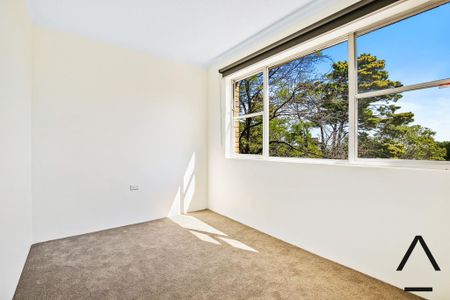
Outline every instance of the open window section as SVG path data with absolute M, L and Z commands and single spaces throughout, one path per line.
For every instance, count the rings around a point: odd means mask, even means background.
M 358 99 L 358 153 L 360 158 L 375 158 L 413 160 L 441 161 L 450 160 L 450 109 L 450 88 L 436 88 L 431 88 L 362 99 Z
M 235 153 L 246 154 L 261 155 L 263 150 L 263 118 L 264 117 L 260 116 L 253 117 L 243 118 L 235 120 Z
M 234 116 L 242 116 L 259 112 L 263 110 L 263 73 L 259 73 L 238 81 L 235 81 L 234 86 L 234 96 L 235 100 L 234 107 Z
M 322 158 L 333 159 L 347 159 L 348 147 L 348 81 L 347 52 L 347 42 L 343 42 L 333 46 L 273 67 L 269 69 L 269 156 L 281 157 Z
M 234 148 L 234 154 L 244 154 L 261 155 L 263 151 L 263 132 L 264 84 L 263 73 L 261 72 L 239 80 L 235 81 L 233 85 L 234 88 L 233 93 L 233 104 Z
M 392 88 L 443 79 L 450 78 L 450 61 L 449 57 L 450 49 L 450 2 L 440 6 L 362 35 L 357 38 L 358 89 L 359 93 Z

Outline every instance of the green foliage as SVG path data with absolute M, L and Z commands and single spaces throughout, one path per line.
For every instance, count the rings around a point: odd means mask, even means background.
M 399 87 L 403 85 L 398 81 L 393 81 L 389 79 L 389 73 L 385 69 L 385 60 L 379 59 L 371 54 L 363 53 L 357 58 L 358 72 L 358 86 L 359 92 L 378 90 Z M 348 64 L 345 61 L 344 64 Z
M 344 158 L 347 154 L 347 140 L 346 123 L 348 107 L 347 95 L 341 91 L 348 88 L 336 81 L 332 82 L 316 71 L 316 66 L 327 59 L 322 53 L 318 52 L 270 69 L 269 75 L 270 97 L 270 156 L 321 158 Z
M 359 144 L 358 153 L 360 157 L 369 158 L 379 158 L 431 160 L 444 160 L 445 155 L 445 151 L 434 139 L 435 132 L 427 128 L 420 125 L 411 125 L 414 121 L 414 114 L 411 112 L 398 112 L 401 107 L 402 94 L 394 94 L 371 98 L 360 99 L 358 104 L 358 140 Z M 363 54 L 358 57 L 358 87 L 359 91 L 368 91 L 399 87 L 401 83 L 397 81 L 390 81 L 388 72 L 384 70 L 385 66 L 385 61 L 369 54 Z
M 239 147 L 240 153 L 251 154 L 262 154 L 263 131 L 262 124 L 262 117 L 256 117 L 252 118 L 248 118 L 239 120 Z
M 446 154 L 444 158 L 446 161 L 450 161 L 450 141 L 444 141 L 439 143 L 440 147 L 444 148 L 445 150 L 446 148 Z
M 318 70 L 318 66 L 330 59 L 319 52 L 312 54 L 269 69 L 270 102 L 269 109 L 269 151 L 271 156 L 346 159 L 348 146 L 348 65 L 346 61 L 334 62 L 330 71 L 325 73 Z M 400 112 L 402 94 L 394 94 L 358 100 L 358 156 L 366 158 L 383 158 L 433 160 L 449 160 L 450 142 L 437 143 L 434 138 L 435 132 L 420 125 L 413 125 L 415 115 L 411 112 Z M 365 52 L 357 58 L 358 72 L 358 91 L 362 92 L 399 87 L 402 82 L 390 80 L 389 74 L 385 69 L 385 61 Z M 250 113 L 263 110 L 263 92 L 262 76 L 256 75 L 240 82 L 239 90 L 240 96 L 240 110 Z M 239 149 L 241 153 L 257 154 L 262 152 L 262 118 L 253 118 L 240 121 Z
M 310 132 L 312 125 L 311 123 L 303 122 L 295 122 L 291 125 L 289 118 L 282 118 L 278 119 L 274 119 L 269 123 L 270 139 L 270 153 L 276 153 L 280 156 L 287 157 L 305 157 L 318 158 L 323 156 L 318 143 L 318 140 L 313 138 Z
M 238 82 L 239 102 L 239 112 L 242 114 L 248 114 L 264 110 L 263 109 L 263 78 L 261 73 L 260 73 Z

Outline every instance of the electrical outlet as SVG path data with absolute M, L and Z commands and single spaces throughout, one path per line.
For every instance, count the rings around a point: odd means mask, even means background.
M 139 189 L 139 185 L 131 185 L 129 186 L 130 190 L 131 191 L 138 191 Z

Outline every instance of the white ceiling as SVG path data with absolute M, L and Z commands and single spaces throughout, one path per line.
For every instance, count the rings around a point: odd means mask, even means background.
M 123 46 L 182 61 L 200 64 L 206 64 L 216 57 L 303 6 L 315 0 L 29 0 L 34 22 L 41 25 L 117 44 Z

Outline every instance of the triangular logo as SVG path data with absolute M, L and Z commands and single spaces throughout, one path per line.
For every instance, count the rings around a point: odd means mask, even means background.
M 440 271 L 440 269 L 437 263 L 427 245 L 422 237 L 423 236 L 415 236 L 415 237 L 412 242 L 399 265 L 397 269 L 397 271 L 402 271 L 405 265 L 411 254 L 418 242 L 419 242 L 426 254 L 428 258 L 433 266 L 435 271 Z

